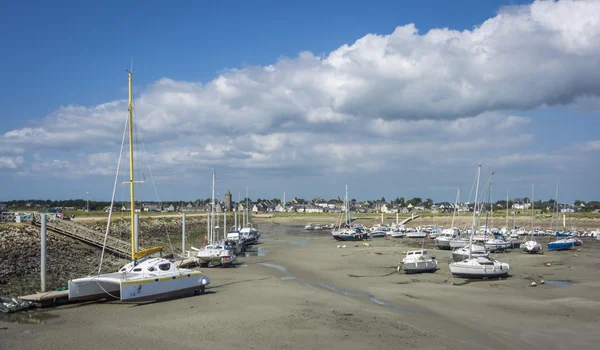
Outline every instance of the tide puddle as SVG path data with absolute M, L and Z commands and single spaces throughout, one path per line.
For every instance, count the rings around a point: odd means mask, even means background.
M 244 255 L 244 257 L 264 257 L 270 251 L 263 248 L 259 247 L 255 250 L 247 251 L 243 253 Z
M 289 244 L 297 246 L 305 246 L 307 245 L 307 241 L 303 240 L 299 241 L 290 241 Z
M 280 278 L 283 280 L 295 280 L 313 285 L 319 287 L 324 288 L 330 291 L 349 297 L 359 297 L 368 298 L 373 303 L 388 309 L 419 316 L 423 315 L 422 314 L 407 308 L 401 307 L 380 299 L 373 295 L 361 292 L 351 291 L 336 287 L 332 285 L 316 281 L 306 280 L 298 278 L 290 274 L 286 268 L 280 265 L 268 263 L 261 263 L 261 265 L 275 269 L 285 274 L 286 275 Z
M 58 315 L 45 312 L 27 312 L 20 311 L 8 314 L 0 313 L 0 322 L 12 323 L 23 324 L 53 324 L 61 322 Z
M 574 284 L 574 283 L 569 281 L 553 280 L 547 280 L 546 279 L 545 284 L 553 286 L 562 287 L 570 286 Z

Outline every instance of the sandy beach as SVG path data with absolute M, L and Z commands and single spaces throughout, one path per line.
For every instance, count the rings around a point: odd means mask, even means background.
M 405 250 L 421 246 L 421 240 L 401 239 L 373 239 L 368 247 L 350 241 L 341 249 L 328 231 L 303 231 L 304 220 L 254 219 L 262 233 L 256 256 L 241 257 L 237 268 L 203 270 L 213 281 L 204 295 L 146 304 L 126 304 L 112 301 L 71 305 L 0 316 L 0 349 L 19 349 L 175 348 L 184 349 L 213 348 L 286 349 L 401 349 L 405 348 L 434 349 L 595 349 L 600 339 L 600 333 L 596 332 L 600 323 L 600 241 L 585 239 L 580 250 L 528 255 L 517 250 L 493 255 L 498 259 L 511 264 L 510 278 L 472 281 L 452 277 L 448 268 L 452 253 L 435 249 L 432 240 L 426 240 L 426 246 L 439 262 L 438 272 L 419 275 L 407 275 L 395 272 Z M 532 281 L 537 281 L 537 287 L 530 287 Z

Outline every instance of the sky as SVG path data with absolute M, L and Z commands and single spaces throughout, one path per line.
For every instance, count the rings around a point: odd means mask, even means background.
M 348 184 L 350 199 L 431 197 L 436 201 L 454 201 L 459 185 L 463 201 L 469 198 L 478 163 L 482 164 L 482 188 L 493 172 L 493 199 L 529 197 L 535 181 L 535 199 L 552 199 L 559 183 L 561 202 L 600 200 L 597 176 L 600 169 L 600 1 L 379 1 L 362 2 L 332 1 L 204 1 L 52 2 L 34 1 L 0 3 L 0 40 L 4 51 L 0 57 L 0 200 L 86 198 L 110 201 L 127 111 L 127 70 L 133 65 L 137 151 L 136 158 L 139 200 L 191 200 L 210 197 L 212 169 L 216 170 L 216 193 L 220 199 L 229 188 L 236 199 L 248 187 L 250 198 L 303 198 L 344 196 L 344 184 Z M 116 200 L 125 200 L 127 186 L 118 181 Z

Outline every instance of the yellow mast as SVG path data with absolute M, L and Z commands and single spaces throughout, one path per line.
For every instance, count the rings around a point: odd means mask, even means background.
M 133 100 L 132 77 L 132 73 L 130 70 L 128 73 L 128 87 L 129 95 L 128 102 L 129 124 L 129 152 L 130 174 L 129 178 L 130 186 L 130 207 L 131 229 L 131 244 L 132 260 L 135 260 L 135 249 L 134 236 L 135 224 L 134 217 L 135 213 L 134 200 L 134 162 L 133 155 L 134 157 L 133 144 Z
M 134 162 L 133 139 L 133 98 L 132 77 L 132 73 L 130 70 L 128 74 L 129 88 L 128 109 L 129 117 L 128 115 L 129 123 L 129 148 L 130 176 L 129 180 L 130 190 L 130 198 L 131 238 L 131 246 L 132 260 L 136 260 L 144 256 L 157 252 L 162 251 L 163 247 L 155 247 L 137 252 L 135 250 L 134 234 L 135 230 L 135 217 L 134 182 Z

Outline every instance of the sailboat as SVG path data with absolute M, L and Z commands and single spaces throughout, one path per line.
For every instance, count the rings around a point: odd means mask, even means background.
M 499 277 L 507 275 L 509 271 L 509 264 L 496 261 L 488 256 L 473 257 L 470 248 L 468 258 L 462 261 L 450 263 L 449 265 L 452 275 L 459 277 L 472 278 Z M 469 246 L 472 247 L 473 236 L 475 232 L 475 224 L 477 211 L 475 206 L 473 213 L 472 226 Z M 477 180 L 477 184 L 475 196 L 477 204 L 479 182 L 481 169 L 481 165 L 478 165 Z
M 162 247 L 156 247 L 140 251 L 136 251 L 135 240 L 134 215 L 135 209 L 134 182 L 133 114 L 133 101 L 132 72 L 128 71 L 129 93 L 128 116 L 129 140 L 129 174 L 131 229 L 131 261 L 116 272 L 68 280 L 68 294 L 69 300 L 97 300 L 109 297 L 117 298 L 123 301 L 149 301 L 184 295 L 188 293 L 203 291 L 210 282 L 209 278 L 201 272 L 187 269 L 180 269 L 171 260 L 148 256 L 152 254 L 162 251 Z M 110 211 L 112 215 L 112 205 Z
M 525 252 L 529 253 L 530 254 L 535 253 L 539 253 L 543 251 L 543 248 L 541 244 L 536 241 L 533 237 L 534 237 L 534 199 L 533 201 L 534 195 L 534 181 L 532 184 L 532 197 L 530 203 L 531 203 L 532 213 L 532 225 L 530 233 L 530 240 L 527 241 L 521 245 L 521 249 Z
M 502 234 L 498 232 L 493 229 L 493 212 L 492 189 L 492 179 L 494 174 L 492 174 L 489 181 L 489 203 L 490 205 L 492 230 L 490 230 L 494 238 L 487 239 L 484 244 L 485 248 L 491 252 L 500 251 L 509 248 L 512 244 L 506 240 Z M 488 216 L 486 211 L 486 227 L 487 225 L 487 220 Z
M 557 239 L 556 241 L 548 243 L 548 251 L 559 250 L 565 250 L 572 249 L 577 243 L 576 239 L 572 237 L 567 237 L 565 238 Z M 557 183 L 556 194 L 556 198 L 555 202 L 556 206 L 556 213 L 557 217 L 556 224 L 556 234 L 557 238 L 559 237 L 558 224 L 558 195 L 559 187 Z M 563 225 L 564 227 L 564 222 Z
M 191 250 L 196 252 L 194 259 L 201 267 L 217 266 L 230 267 L 236 259 L 236 256 L 231 247 L 225 244 L 227 238 L 223 236 L 223 240 L 219 241 L 217 238 L 218 226 L 215 225 L 215 171 L 213 168 L 212 173 L 212 195 L 210 221 L 210 229 L 208 233 L 208 245 L 202 249 L 191 246 Z
M 460 187 L 459 185 L 455 202 L 452 220 L 450 228 L 444 229 L 440 235 L 435 239 L 436 245 L 439 249 L 444 249 L 448 250 L 451 249 L 450 242 L 453 240 L 460 238 L 460 230 L 454 227 L 454 222 L 456 214 L 460 215 L 458 208 L 460 200 Z
M 332 236 L 335 240 L 342 241 L 359 241 L 369 239 L 369 234 L 359 227 L 351 227 L 351 219 L 349 216 L 348 185 L 346 185 L 344 204 L 345 209 L 344 213 L 345 217 L 343 224 L 340 216 L 340 222 L 337 228 L 332 230 Z

